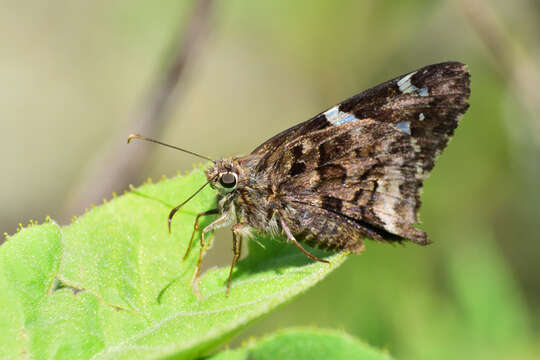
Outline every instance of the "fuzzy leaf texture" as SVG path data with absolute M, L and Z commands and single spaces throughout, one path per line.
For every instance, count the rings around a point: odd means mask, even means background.
M 229 267 L 213 268 L 201 277 L 200 287 L 205 299 L 199 301 L 191 289 L 190 282 L 197 261 L 199 245 L 196 241 L 188 260 L 182 261 L 193 227 L 196 214 L 215 207 L 215 192 L 208 187 L 186 205 L 173 219 L 172 235 L 167 232 L 166 220 L 170 209 L 192 194 L 205 180 L 204 172 L 199 167 L 186 176 L 164 180 L 156 184 L 147 184 L 92 209 L 68 226 L 60 227 L 51 221 L 23 229 L 0 246 L 0 359 L 30 358 L 41 359 L 155 359 L 173 356 L 177 359 L 189 359 L 205 354 L 228 340 L 251 322 L 315 284 L 344 261 L 345 255 L 313 252 L 330 260 L 330 264 L 312 262 L 291 245 L 264 238 L 265 250 L 250 241 L 250 254 L 236 267 L 230 297 L 224 297 Z M 201 229 L 213 219 L 207 216 L 202 220 Z
M 271 360 L 275 359 L 288 360 L 392 360 L 391 356 L 365 344 L 342 332 L 320 329 L 303 329 L 288 329 L 269 336 L 257 342 L 252 342 L 240 349 L 224 351 L 209 358 L 206 360 Z

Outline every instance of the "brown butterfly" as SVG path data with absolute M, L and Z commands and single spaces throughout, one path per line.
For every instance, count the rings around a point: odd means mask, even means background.
M 136 138 L 150 141 L 178 149 L 211 161 L 213 165 L 206 170 L 207 183 L 185 201 L 171 211 L 168 219 L 169 229 L 174 214 L 208 184 L 217 191 L 218 207 L 197 215 L 193 233 L 184 258 L 189 254 L 201 216 L 219 214 L 218 218 L 202 230 L 200 240 L 201 246 L 198 264 L 191 285 L 199 297 L 198 283 L 203 255 L 207 248 L 206 234 L 218 228 L 232 225 L 234 254 L 227 284 L 228 295 L 234 267 L 240 257 L 242 239 L 257 233 L 268 233 L 275 236 L 283 235 L 302 252 L 315 261 L 328 262 L 310 254 L 301 243 L 326 250 L 359 253 L 363 250 L 363 238 L 389 242 L 409 240 L 422 245 L 429 243 L 426 233 L 416 228 L 422 183 L 433 167 L 435 159 L 444 149 L 468 106 L 470 76 L 465 65 L 457 62 L 447 62 L 427 66 L 379 85 L 354 96 L 308 120 L 278 134 L 258 147 L 248 155 L 222 159 L 216 161 L 189 151 L 137 135 L 131 135 L 127 141 Z

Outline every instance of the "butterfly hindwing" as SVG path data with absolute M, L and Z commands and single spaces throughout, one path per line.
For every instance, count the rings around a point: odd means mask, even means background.
M 396 240 L 406 238 L 422 244 L 427 242 L 425 233 L 411 226 L 417 222 L 417 210 L 419 206 L 419 195 L 422 179 L 417 176 L 418 155 L 410 140 L 410 136 L 388 124 L 369 119 L 365 119 L 357 123 L 344 124 L 309 134 L 290 143 L 291 147 L 304 150 L 303 154 L 295 158 L 292 152 L 284 151 L 283 156 L 277 163 L 278 168 L 290 169 L 286 176 L 276 176 L 269 182 L 277 184 L 276 192 L 287 208 L 298 208 L 298 204 L 310 204 L 354 222 L 370 237 L 377 240 Z

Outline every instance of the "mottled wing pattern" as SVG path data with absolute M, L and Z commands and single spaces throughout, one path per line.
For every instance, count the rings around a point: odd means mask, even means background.
M 330 249 L 344 247 L 351 251 L 361 246 L 361 238 L 365 236 L 377 240 L 398 240 L 405 238 L 423 244 L 427 242 L 426 234 L 413 226 L 417 221 L 417 211 L 419 204 L 419 190 L 424 176 L 420 171 L 418 148 L 411 143 L 411 136 L 389 124 L 370 119 L 364 119 L 359 121 L 332 127 L 300 137 L 289 144 L 294 151 L 285 150 L 277 163 L 278 167 L 290 170 L 284 178 L 272 172 L 270 183 L 276 185 L 275 191 L 287 210 L 291 212 L 286 218 L 293 220 L 290 225 L 294 232 L 305 233 L 305 229 L 313 229 L 313 206 L 324 222 L 336 215 L 347 221 L 345 226 L 335 233 L 324 231 L 317 238 L 318 245 Z M 349 230 L 351 224 L 354 228 Z
M 281 149 L 284 144 L 300 136 L 319 130 L 326 128 L 331 125 L 327 120 L 324 114 L 322 113 L 307 121 L 303 122 L 280 133 L 271 138 L 253 150 L 251 154 L 259 154 L 263 157 L 256 168 L 256 172 L 267 171 L 272 158 L 280 155 L 275 153 L 279 149 Z
M 466 65 L 455 62 L 448 62 L 427 66 L 411 73 L 401 76 L 363 92 L 339 104 L 337 108 L 337 115 L 333 123 L 342 123 L 351 118 L 360 119 L 371 118 L 378 121 L 392 124 L 397 128 L 407 133 L 416 140 L 421 149 L 422 168 L 427 174 L 433 167 L 436 156 L 443 150 L 458 124 L 459 118 L 464 114 L 468 107 L 468 100 L 470 93 L 470 77 Z M 330 113 L 336 110 L 332 108 Z
M 354 96 L 309 120 L 279 134 L 256 149 L 253 153 L 263 155 L 256 171 L 265 173 L 288 214 L 284 218 L 288 221 L 292 231 L 305 241 L 324 248 L 358 251 L 362 248 L 361 238 L 365 236 L 378 240 L 395 240 L 408 239 L 421 244 L 429 243 L 426 234 L 413 226 L 418 222 L 417 214 L 420 204 L 419 193 L 424 179 L 433 167 L 436 156 L 443 150 L 457 125 L 460 116 L 467 110 L 469 93 L 469 75 L 465 65 L 452 62 L 431 65 L 394 79 Z

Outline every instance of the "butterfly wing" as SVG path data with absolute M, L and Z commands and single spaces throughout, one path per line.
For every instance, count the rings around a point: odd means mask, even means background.
M 435 158 L 444 148 L 468 106 L 469 88 L 469 75 L 465 65 L 453 62 L 431 65 L 389 81 L 352 97 L 309 120 L 279 134 L 253 151 L 262 156 L 257 167 L 257 172 L 265 172 L 288 214 L 284 217 L 293 231 L 309 241 L 315 238 L 321 247 L 355 250 L 361 247 L 360 235 L 379 240 L 409 239 L 421 244 L 429 243 L 426 234 L 414 227 L 420 202 L 419 197 L 422 182 L 434 165 Z M 348 247 L 342 242 L 347 238 Z
M 469 75 L 466 65 L 458 62 L 446 62 L 427 66 L 413 72 L 395 78 L 358 94 L 308 120 L 281 132 L 257 147 L 251 152 L 262 156 L 257 168 L 258 171 L 265 171 L 279 155 L 282 147 L 296 138 L 319 130 L 349 122 L 369 118 L 382 122 L 391 123 L 407 131 L 414 132 L 413 136 L 419 139 L 425 152 L 434 155 L 430 157 L 432 161 L 435 154 L 444 148 L 457 125 L 459 118 L 468 109 L 469 85 Z M 425 170 L 429 171 L 433 166 L 426 157 Z
M 420 205 L 419 192 L 425 175 L 421 170 L 420 149 L 411 142 L 411 136 L 397 129 L 393 125 L 370 119 L 365 119 L 359 122 L 339 125 L 303 136 L 290 143 L 292 151 L 285 150 L 275 165 L 288 172 L 284 177 L 272 172 L 270 182 L 277 185 L 275 191 L 285 208 L 293 212 L 285 217 L 296 220 L 289 225 L 300 233 L 312 228 L 311 217 L 303 213 L 313 207 L 317 208 L 323 223 L 337 215 L 354 224 L 361 235 L 377 240 L 398 240 L 405 238 L 423 244 L 427 242 L 426 234 L 412 226 L 417 223 L 417 212 Z M 340 234 L 328 235 L 323 234 L 317 237 L 323 247 L 337 242 Z

